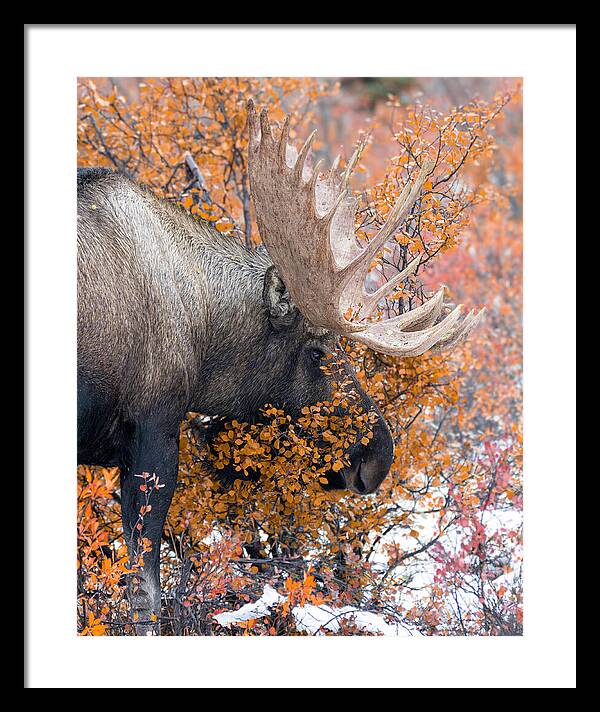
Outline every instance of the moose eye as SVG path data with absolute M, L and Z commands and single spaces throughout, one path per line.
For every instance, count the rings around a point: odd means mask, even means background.
M 325 353 L 321 350 L 316 348 L 311 348 L 309 352 L 310 360 L 315 364 L 319 366 L 325 357 Z

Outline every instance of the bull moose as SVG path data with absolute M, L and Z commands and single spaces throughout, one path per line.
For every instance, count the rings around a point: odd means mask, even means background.
M 258 117 L 251 101 L 248 106 L 250 188 L 260 235 L 266 248 L 249 249 L 234 237 L 220 234 L 208 223 L 194 218 L 181 207 L 168 203 L 122 174 L 101 168 L 78 169 L 78 463 L 120 467 L 122 517 L 126 541 L 131 538 L 144 500 L 136 474 L 156 473 L 162 486 L 144 523 L 144 534 L 152 545 L 129 599 L 144 632 L 151 632 L 160 608 L 159 543 L 177 479 L 179 425 L 189 410 L 239 420 L 252 419 L 266 402 L 285 408 L 291 414 L 310 404 L 326 400 L 331 393 L 331 378 L 320 365 L 334 350 L 341 335 L 393 356 L 417 356 L 432 348 L 445 349 L 464 339 L 481 318 L 481 312 L 461 316 L 460 306 L 452 309 L 443 301 L 443 289 L 419 307 L 387 320 L 367 321 L 382 299 L 418 269 L 419 257 L 412 260 L 402 272 L 370 294 L 364 283 L 375 253 L 399 230 L 433 166 L 425 160 L 414 182 L 405 187 L 381 229 L 365 247 L 355 239 L 355 203 L 348 181 L 359 156 L 356 152 L 342 174 L 336 161 L 328 172 L 320 172 L 320 162 L 311 170 L 307 158 L 315 131 L 298 152 L 289 143 L 289 115 L 280 130 L 271 125 L 264 109 Z M 359 442 L 349 453 L 350 467 L 331 475 L 330 485 L 365 495 L 378 489 L 393 461 L 393 441 L 385 420 L 347 367 L 364 407 L 378 414 L 368 446 Z

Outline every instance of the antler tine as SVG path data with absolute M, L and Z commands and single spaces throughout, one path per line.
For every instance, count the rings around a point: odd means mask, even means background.
M 326 213 L 320 218 L 322 223 L 329 227 L 341 203 L 347 196 L 347 189 L 344 187 L 335 200 L 332 205 Z
M 363 145 L 359 145 L 355 150 L 351 158 L 346 167 L 342 176 L 342 181 L 344 186 L 348 186 L 350 178 L 358 162 L 361 152 L 362 154 Z
M 388 320 L 369 324 L 369 328 L 363 332 L 353 335 L 354 340 L 364 343 L 375 351 L 394 356 L 418 356 L 422 354 L 449 334 L 454 333 L 454 329 L 461 317 L 462 305 L 459 305 L 438 324 L 418 331 L 403 331 L 398 328 L 399 322 Z M 412 312 L 402 316 L 408 317 Z
M 317 181 L 319 178 L 319 170 L 324 161 L 323 159 L 319 159 L 315 165 L 312 170 L 312 174 L 307 185 L 307 190 L 308 188 L 310 196 L 315 196 L 315 188 Z
M 260 113 L 261 140 L 261 146 L 264 146 L 267 142 L 271 142 L 273 138 L 267 110 L 263 108 Z
M 403 331 L 414 331 L 419 327 L 428 328 L 434 325 L 442 314 L 445 306 L 443 301 L 444 293 L 444 289 L 440 288 L 433 297 L 427 300 L 419 306 L 405 313 L 392 317 L 381 322 L 374 322 L 377 324 L 385 324 L 386 328 L 393 327 Z
M 432 352 L 437 353 L 451 349 L 459 343 L 465 340 L 481 321 L 486 310 L 484 306 L 476 315 L 472 309 L 462 323 L 450 334 L 432 347 Z
M 286 167 L 286 158 L 289 134 L 290 115 L 287 114 L 284 121 L 280 136 L 278 150 L 279 158 L 279 162 L 281 167 Z
M 329 171 L 328 176 L 332 180 L 339 177 L 337 173 L 338 168 L 341 158 L 340 154 L 337 154 L 332 163 L 332 165 Z
M 253 144 L 257 145 L 259 140 L 257 129 L 256 115 L 255 106 L 253 100 L 249 99 L 247 103 L 247 113 L 249 132 L 249 141 L 251 145 Z
M 442 315 L 446 317 L 453 311 L 449 308 L 445 316 L 443 311 L 448 307 L 444 302 L 444 287 L 441 287 L 432 297 L 419 306 L 399 316 L 397 323 L 399 327 L 405 331 L 412 332 L 428 328 L 436 324 Z
M 421 255 L 419 254 L 400 272 L 384 284 L 371 294 L 365 296 L 360 312 L 361 316 L 366 317 L 370 315 L 377 304 L 386 296 L 391 293 L 403 282 L 417 270 L 421 260 Z
M 298 182 L 302 178 L 305 162 L 313 141 L 317 133 L 316 128 L 309 136 L 304 143 L 298 155 L 294 168 L 294 177 Z
M 379 250 L 397 229 L 417 198 L 422 186 L 432 169 L 433 165 L 431 161 L 426 158 L 413 185 L 406 184 L 383 225 L 371 241 L 355 259 L 344 268 L 345 274 L 354 274 L 358 272 L 363 279 L 369 270 L 371 261 Z

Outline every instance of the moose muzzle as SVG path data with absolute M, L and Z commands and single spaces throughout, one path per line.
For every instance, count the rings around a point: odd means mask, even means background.
M 367 446 L 360 445 L 350 450 L 350 467 L 342 470 L 341 474 L 344 481 L 344 488 L 361 495 L 371 494 L 377 490 L 387 475 L 392 465 L 394 453 L 394 443 L 388 427 L 383 417 L 379 416 L 373 428 L 373 437 Z

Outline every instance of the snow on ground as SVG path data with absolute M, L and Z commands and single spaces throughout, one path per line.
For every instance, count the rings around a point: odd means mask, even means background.
M 237 610 L 214 615 L 215 620 L 221 625 L 226 627 L 234 623 L 243 622 L 254 619 L 261 618 L 270 614 L 271 608 L 277 604 L 286 600 L 286 597 L 282 596 L 275 591 L 272 587 L 265 585 L 262 596 L 255 602 L 246 604 Z
M 322 634 L 321 631 L 325 629 L 332 632 L 340 632 L 340 621 L 344 620 L 351 623 L 361 630 L 366 632 L 387 635 L 408 637 L 420 634 L 416 631 L 412 631 L 397 624 L 388 624 L 382 616 L 368 611 L 362 611 L 354 607 L 348 606 L 337 608 L 325 604 L 318 606 L 309 604 L 302 607 L 294 607 L 292 611 L 298 631 Z
M 340 632 L 340 621 L 344 620 L 351 623 L 361 630 L 367 632 L 385 635 L 409 637 L 413 635 L 419 635 L 418 631 L 410 630 L 398 624 L 387 623 L 382 616 L 368 611 L 362 611 L 354 607 L 348 606 L 337 608 L 325 604 L 321 605 L 308 604 L 302 607 L 296 606 L 291 611 L 298 631 L 321 635 L 326 631 L 335 632 Z M 233 624 L 263 617 L 269 614 L 274 606 L 285 601 L 287 597 L 278 594 L 271 586 L 265 585 L 262 596 L 255 602 L 246 604 L 237 610 L 217 614 L 213 616 L 219 624 L 226 627 Z

